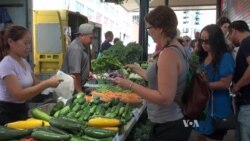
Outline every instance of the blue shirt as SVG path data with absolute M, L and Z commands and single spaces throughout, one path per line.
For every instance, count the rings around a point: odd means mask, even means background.
M 207 117 L 206 120 L 202 120 L 198 121 L 199 125 L 199 126 L 196 130 L 201 133 L 207 135 L 211 134 L 214 130 L 212 124 L 211 115 L 212 115 L 219 118 L 228 117 L 232 114 L 231 98 L 229 93 L 229 89 L 223 89 L 221 90 L 214 90 L 213 93 L 213 103 L 210 99 L 206 108 L 206 113 Z M 207 75 L 209 83 L 210 82 L 215 82 L 220 80 L 221 78 L 226 77 L 230 75 L 233 75 L 235 65 L 233 57 L 231 53 L 228 52 L 223 54 L 221 60 L 218 65 L 216 70 L 214 71 L 211 63 L 207 65 L 201 64 L 202 69 L 203 68 Z M 211 108 L 212 106 L 211 104 L 213 104 L 213 113 L 212 112 Z

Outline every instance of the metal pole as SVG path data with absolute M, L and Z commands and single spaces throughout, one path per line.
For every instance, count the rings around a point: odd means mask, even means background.
M 169 0 L 165 0 L 165 5 L 168 6 L 169 4 Z
M 216 19 L 219 19 L 221 16 L 222 9 L 221 0 L 217 0 L 216 7 Z
M 143 50 L 143 54 L 141 60 L 143 61 L 147 61 L 148 57 L 148 34 L 146 29 L 146 25 L 144 19 L 145 15 L 148 13 L 149 7 L 149 0 L 140 0 L 140 13 L 139 30 L 139 44 L 142 46 Z

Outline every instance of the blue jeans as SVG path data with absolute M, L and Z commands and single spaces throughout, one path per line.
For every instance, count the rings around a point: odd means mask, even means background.
M 240 135 L 241 141 L 250 141 L 250 105 L 243 105 L 245 106 L 241 106 L 239 110 L 238 119 L 239 125 Z

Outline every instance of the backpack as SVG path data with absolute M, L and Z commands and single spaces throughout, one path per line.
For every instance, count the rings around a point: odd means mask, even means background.
M 181 104 L 180 102 L 176 102 L 181 106 L 182 110 L 183 113 L 186 118 L 193 119 L 197 118 L 201 116 L 203 112 L 212 93 L 212 92 L 209 87 L 205 72 L 204 72 L 201 70 L 199 68 L 192 60 L 192 58 L 188 57 L 181 49 L 175 46 L 172 46 L 178 48 L 179 50 L 187 61 L 189 65 L 189 69 L 187 73 L 187 78 L 186 85 L 184 93 L 182 97 Z

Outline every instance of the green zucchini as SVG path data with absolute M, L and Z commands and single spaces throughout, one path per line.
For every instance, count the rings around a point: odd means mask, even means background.
M 14 139 L 25 137 L 31 134 L 32 130 L 18 130 L 5 127 L 1 126 L 0 127 L 0 141 L 4 141 Z
M 77 123 L 79 122 L 79 120 L 75 118 L 64 116 L 59 116 L 59 118 L 69 121 Z
M 60 129 L 69 130 L 75 130 L 79 131 L 81 128 L 81 124 L 80 124 L 77 122 L 75 122 L 67 120 L 61 118 L 57 118 L 53 117 L 53 119 L 52 117 L 49 123 L 51 123 L 49 124 L 56 127 Z
M 70 141 L 86 141 L 80 137 L 74 136 L 72 137 L 71 137 Z
M 51 118 L 52 117 L 48 115 L 48 114 L 41 110 L 37 108 L 34 108 L 34 110 L 33 108 L 31 112 L 33 117 L 47 121 L 49 121 Z
M 49 126 L 48 129 L 53 132 L 56 133 L 64 135 L 67 135 L 70 134 L 65 131 L 55 127 L 51 126 Z
M 94 138 L 84 135 L 83 137 L 82 135 L 82 139 L 85 141 L 111 141 L 114 139 L 112 137 L 104 138 L 100 139 Z
M 87 136 L 98 138 L 102 138 L 113 137 L 116 133 L 112 131 L 98 128 L 90 127 L 86 127 L 84 131 Z
M 49 132 L 43 131 L 36 131 L 32 133 L 31 136 L 32 137 L 40 141 L 40 140 L 45 141 L 63 141 L 61 140 L 65 141 L 68 141 L 70 139 L 70 135 L 63 135 L 56 133 Z

